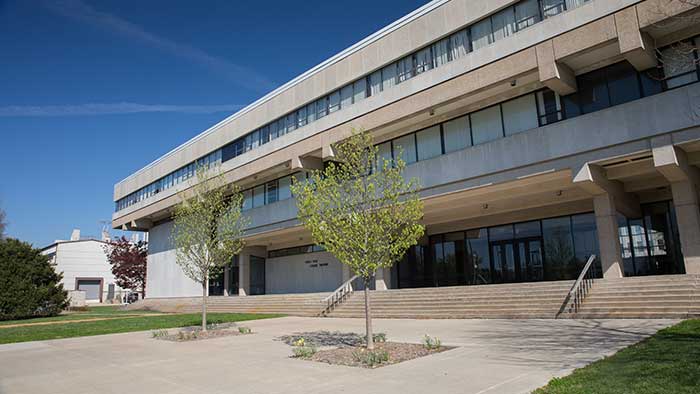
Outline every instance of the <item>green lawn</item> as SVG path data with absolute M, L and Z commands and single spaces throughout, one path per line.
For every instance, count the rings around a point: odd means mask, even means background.
M 133 315 L 139 315 L 153 313 L 157 313 L 159 312 L 143 311 L 124 311 L 120 305 L 108 305 L 106 306 L 91 306 L 88 311 L 72 312 L 65 313 L 60 315 L 51 317 L 27 319 L 4 321 L 0 321 L 0 327 L 8 325 L 33 323 L 57 321 L 80 320 L 86 319 L 105 318 Z
M 119 333 L 201 325 L 201 314 L 169 314 L 167 315 L 160 315 L 136 317 L 128 317 L 105 320 L 70 323 L 69 322 L 44 325 L 4 328 L 0 327 L 0 344 L 41 340 Z M 233 322 L 278 317 L 280 315 L 248 314 L 209 313 L 207 322 L 214 323 Z M 36 320 L 45 321 L 44 319 L 19 320 L 22 323 L 28 323 Z M 115 315 L 106 312 L 103 317 Z
M 555 378 L 546 386 L 535 391 L 534 394 L 679 394 L 700 393 L 700 319 L 683 321 L 679 324 L 660 331 L 648 339 L 620 351 L 614 355 L 577 370 L 570 375 L 563 378 Z

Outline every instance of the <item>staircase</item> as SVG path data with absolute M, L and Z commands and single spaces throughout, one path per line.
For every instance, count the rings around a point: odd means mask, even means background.
M 615 279 L 595 279 L 575 312 L 571 313 L 567 310 L 559 313 L 575 281 L 565 281 L 407 289 L 399 289 L 371 292 L 372 316 L 379 318 L 492 318 L 516 319 L 539 318 L 570 318 L 593 319 L 616 318 L 686 318 L 700 315 L 700 275 L 668 275 L 664 276 L 635 277 Z M 266 313 L 296 316 L 318 316 L 323 312 L 323 316 L 364 318 L 364 296 L 362 291 L 350 291 L 330 307 L 324 302 L 332 293 L 318 293 L 229 297 L 215 296 L 209 297 L 208 312 L 243 313 Z M 130 305 L 128 309 L 150 309 L 164 312 L 197 313 L 201 310 L 201 297 L 188 297 L 184 298 L 149 298 Z
M 570 315 L 575 318 L 677 318 L 681 319 L 700 315 L 700 275 L 666 275 L 662 276 L 630 277 L 617 279 L 595 280 L 579 311 Z
M 280 314 L 298 316 L 317 316 L 321 308 L 321 301 L 331 293 L 304 293 L 302 294 L 290 294 L 247 296 L 243 297 L 235 296 L 212 296 L 208 297 L 207 311 L 214 313 L 218 312 L 225 313 L 245 313 Z M 197 313 L 201 311 L 201 297 L 183 297 L 181 298 L 149 298 L 130 305 L 127 309 L 144 309 L 175 313 Z
M 554 318 L 575 281 L 547 282 L 428 288 L 371 291 L 372 316 L 380 318 L 529 318 Z M 358 290 L 327 315 L 331 317 L 364 317 L 364 293 Z

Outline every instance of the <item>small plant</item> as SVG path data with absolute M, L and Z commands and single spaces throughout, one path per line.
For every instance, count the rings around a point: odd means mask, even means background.
M 373 335 L 373 341 L 376 343 L 382 343 L 386 342 L 387 338 L 387 337 L 385 333 L 376 333 L 374 334 Z M 365 335 L 362 337 L 364 342 L 368 341 L 367 340 L 367 336 Z
M 427 334 L 426 334 L 423 339 L 423 344 L 427 350 L 436 350 L 440 348 L 441 346 L 441 340 L 437 337 L 432 337 Z
M 240 326 L 242 327 L 238 327 L 238 330 L 240 334 L 248 334 L 252 333 L 252 330 L 248 327 Z
M 178 332 L 178 339 L 182 341 L 194 340 L 198 338 L 199 336 L 199 331 L 198 332 L 197 330 L 188 332 L 182 331 Z
M 353 357 L 359 362 L 371 368 L 389 361 L 389 354 L 386 350 L 380 349 L 370 351 L 363 348 L 353 353 Z
M 313 356 L 317 351 L 316 347 L 309 345 L 307 345 L 305 339 L 302 337 L 297 340 L 292 344 L 294 348 L 293 351 L 293 356 L 296 358 L 309 358 Z
M 161 330 L 152 331 L 152 338 L 155 338 L 166 337 L 169 335 L 168 331 L 164 329 L 159 329 Z
M 313 356 L 317 351 L 315 347 L 311 346 L 303 346 L 299 347 L 295 347 L 293 350 L 293 354 L 295 358 L 309 358 Z

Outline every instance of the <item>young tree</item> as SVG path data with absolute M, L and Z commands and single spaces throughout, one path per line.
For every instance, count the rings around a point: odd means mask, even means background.
M 230 262 L 242 250 L 244 243 L 242 236 L 248 221 L 241 213 L 243 197 L 236 185 L 227 185 L 219 168 L 209 169 L 201 167 L 197 169 L 196 183 L 180 194 L 182 202 L 175 207 L 173 218 L 174 224 L 171 237 L 176 249 L 176 261 L 187 277 L 202 285 L 202 329 L 206 331 L 206 319 L 208 292 L 208 281 L 211 275 Z
M 378 269 L 390 267 L 403 256 L 406 250 L 417 242 L 424 232 L 424 226 L 419 223 L 423 213 L 423 205 L 417 194 L 419 186 L 416 179 L 406 180 L 402 176 L 405 164 L 400 157 L 393 162 L 379 157 L 371 135 L 365 131 L 353 132 L 352 136 L 337 146 L 337 163 L 332 162 L 322 171 L 313 171 L 309 182 L 295 181 L 291 189 L 297 200 L 300 221 L 309 229 L 315 242 L 322 245 L 342 263 L 349 266 L 351 270 L 363 280 L 364 288 L 367 348 L 374 349 L 371 315 L 370 282 Z
M 147 243 L 143 241 L 135 243 L 129 241 L 123 236 L 103 246 L 108 260 L 112 266 L 111 270 L 116 279 L 116 284 L 123 289 L 129 289 L 140 292 L 144 299 L 146 294 L 147 257 L 148 251 Z

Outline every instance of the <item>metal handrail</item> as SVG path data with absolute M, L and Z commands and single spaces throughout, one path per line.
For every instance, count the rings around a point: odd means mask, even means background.
M 328 296 L 324 298 L 321 302 L 325 304 L 324 309 L 320 312 L 320 316 L 324 316 L 332 310 L 346 298 L 354 291 L 352 284 L 360 275 L 356 275 L 346 281 L 342 284 Z
M 593 283 L 594 277 L 590 269 L 597 256 L 593 253 L 587 261 L 583 269 L 567 295 L 561 307 L 557 316 L 568 309 L 568 313 L 577 313 Z

